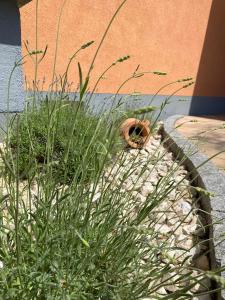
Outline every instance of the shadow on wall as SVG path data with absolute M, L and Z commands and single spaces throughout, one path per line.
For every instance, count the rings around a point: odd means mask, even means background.
M 0 44 L 12 45 L 19 46 L 21 45 L 21 36 L 20 21 L 19 10 L 17 9 L 15 1 L 11 0 L 0 0 Z
M 32 0 L 16 0 L 16 2 L 19 8 L 20 7 L 21 7 L 31 1 Z
M 15 64 L 15 61 L 21 60 L 21 38 L 20 17 L 19 10 L 15 1 L 16 0 L 0 0 L 0 112 L 12 112 L 21 111 L 23 108 L 24 99 L 23 80 L 22 67 L 17 67 L 12 76 L 12 78 L 9 85 L 9 78 Z M 7 91 L 9 86 L 10 91 L 9 96 Z
M 225 0 L 212 0 L 212 4 L 203 48 L 202 52 L 194 91 L 190 111 L 190 115 L 199 114 L 225 114 Z

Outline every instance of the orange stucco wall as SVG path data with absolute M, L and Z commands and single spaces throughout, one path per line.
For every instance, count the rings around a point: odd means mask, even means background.
M 206 34 L 212 4 L 212 0 L 159 0 L 155 1 L 145 0 L 128 0 L 116 19 L 98 56 L 92 75 L 90 86 L 94 83 L 99 74 L 112 62 L 121 56 L 129 54 L 132 59 L 115 67 L 100 84 L 98 92 L 114 93 L 117 89 L 118 85 L 132 73 L 139 64 L 142 71 L 156 70 L 165 71 L 169 74 L 165 78 L 150 75 L 134 80 L 124 87 L 121 92 L 126 93 L 134 91 L 152 95 L 162 84 L 181 78 L 189 76 L 197 77 Z M 67 0 L 63 13 L 62 18 L 58 48 L 58 56 L 56 70 L 57 74 L 62 74 L 65 70 L 68 60 L 81 45 L 91 40 L 96 40 L 95 44 L 78 55 L 78 59 L 85 73 L 100 39 L 113 13 L 121 2 L 121 0 Z M 58 19 L 63 0 L 39 0 L 38 19 L 38 48 L 42 49 L 48 44 L 48 51 L 45 58 L 39 66 L 38 75 L 39 80 L 45 78 L 44 90 L 47 88 L 52 76 L 57 26 Z M 28 40 L 31 49 L 35 48 L 35 8 L 36 0 L 33 1 L 21 8 L 22 40 Z M 27 79 L 30 83 L 34 77 L 34 68 L 30 59 L 23 65 Z M 217 93 L 221 91 L 211 89 L 205 85 L 203 80 L 198 90 L 198 95 L 205 96 Z M 69 79 L 76 84 L 78 80 L 77 61 L 72 66 Z M 178 93 L 184 95 L 193 95 L 194 86 Z M 164 94 L 171 93 L 172 88 L 164 90 Z M 22 52 L 26 54 L 25 47 Z

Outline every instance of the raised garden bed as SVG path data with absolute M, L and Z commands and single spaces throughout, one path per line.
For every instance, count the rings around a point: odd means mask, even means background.
M 53 181 L 49 181 L 50 176 L 44 168 L 36 168 L 40 175 L 26 179 L 20 178 L 19 182 L 2 183 L 1 193 L 4 201 L 2 202 L 3 222 L 7 229 L 2 240 L 8 248 L 7 235 L 14 232 L 14 217 L 9 206 L 18 201 L 18 214 L 24 224 L 31 224 L 27 232 L 31 239 L 39 239 L 39 235 L 35 228 L 37 219 L 45 220 L 45 209 L 52 223 L 49 235 L 58 245 L 56 250 L 52 244 L 50 248 L 57 252 L 61 248 L 59 236 L 64 232 L 65 225 L 69 235 L 73 234 L 74 242 L 66 243 L 67 248 L 73 251 L 73 258 L 81 264 L 88 259 L 92 262 L 93 266 L 85 265 L 83 276 L 85 281 L 90 280 L 89 276 L 102 284 L 101 276 L 108 276 L 106 296 L 101 299 L 115 299 L 110 296 L 115 288 L 119 289 L 119 295 L 129 294 L 132 286 L 137 285 L 137 291 L 144 290 L 137 295 L 143 295 L 142 299 L 149 300 L 167 297 L 173 299 L 221 299 L 220 293 L 213 293 L 214 298 L 210 296 L 211 291 L 219 286 L 206 275 L 208 271 L 217 267 L 216 259 L 221 258 L 221 266 L 223 257 L 218 255 L 213 233 L 210 203 L 210 189 L 201 177 L 196 165 L 189 161 L 190 154 L 195 157 L 197 149 L 192 148 L 190 144 L 184 144 L 184 150 L 180 149 L 173 136 L 176 132 L 168 120 L 163 127 L 159 122 L 143 149 L 134 149 L 126 148 L 119 151 L 95 178 L 89 177 L 91 181 L 80 181 L 75 182 L 73 177 L 67 182 L 59 181 L 55 186 Z M 24 262 L 29 272 L 37 262 L 32 255 L 32 262 Z M 58 223 L 58 218 L 64 216 L 64 211 L 69 217 L 69 223 Z M 52 267 L 51 267 L 42 273 L 52 277 Z M 105 253 L 110 253 L 110 259 L 106 261 L 101 260 Z M 123 269 L 120 268 L 120 256 L 124 256 Z M 41 243 L 37 243 L 37 248 L 43 256 Z M 2 272 L 7 266 L 7 261 L 1 264 Z M 66 278 L 59 282 L 64 288 Z M 139 287 L 138 280 L 145 280 Z M 81 288 L 77 287 L 77 293 L 82 291 L 82 283 Z M 103 225 L 107 233 L 101 232 Z M 63 210 L 59 214 L 60 208 L 63 204 Z M 14 253 L 14 247 L 8 251 Z M 204 293 L 204 298 L 197 296 Z M 99 239 L 99 233 L 104 235 Z M 101 274 L 96 276 L 96 270 Z M 86 217 L 88 221 L 83 225 Z M 75 244 L 72 249 L 70 243 Z M 146 287 L 145 279 L 149 283 Z M 197 160 L 198 164 L 204 161 Z M 14 190 L 17 186 L 18 192 Z M 12 270 L 14 275 L 14 266 Z M 10 279 L 14 280 L 12 275 Z

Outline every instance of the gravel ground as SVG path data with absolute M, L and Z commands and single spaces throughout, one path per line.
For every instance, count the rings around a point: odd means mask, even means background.
M 152 246 L 157 245 L 163 247 L 162 265 L 169 262 L 175 265 L 190 266 L 206 271 L 209 270 L 209 262 L 208 257 L 204 254 L 208 248 L 206 242 L 205 221 L 200 212 L 197 196 L 197 189 L 191 185 L 191 181 L 188 172 L 182 164 L 174 158 L 172 153 L 167 150 L 163 145 L 161 135 L 155 133 L 150 139 L 144 149 L 126 149 L 123 153 L 122 157 L 119 162 L 115 162 L 105 173 L 104 178 L 105 182 L 109 182 L 111 188 L 121 186 L 120 191 L 131 195 L 133 201 L 128 201 L 128 206 L 124 214 L 128 213 L 135 216 L 136 209 L 145 203 L 147 198 L 155 195 L 159 198 L 163 195 L 163 199 L 152 211 L 144 227 L 154 229 L 156 233 L 156 238 L 151 240 Z M 203 292 L 210 289 L 210 281 L 205 279 L 194 287 L 192 292 Z M 180 289 L 174 282 L 173 277 L 173 284 L 161 289 L 160 294 L 165 295 Z M 97 201 L 101 194 L 101 188 L 98 188 L 93 201 Z M 209 295 L 202 296 L 192 298 L 197 299 L 206 300 L 211 299 Z M 194 276 L 198 274 L 197 270 L 192 272 Z M 171 277 L 176 276 L 176 274 L 171 274 Z

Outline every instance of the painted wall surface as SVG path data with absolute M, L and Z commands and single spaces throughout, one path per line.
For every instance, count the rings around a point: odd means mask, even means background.
M 114 93 L 118 86 L 134 71 L 138 64 L 143 71 L 156 70 L 166 71 L 169 75 L 164 78 L 150 75 L 131 81 L 120 91 L 124 93 L 141 92 L 145 94 L 153 94 L 161 85 L 177 79 L 189 76 L 197 78 L 197 86 L 179 92 L 180 95 L 211 96 L 225 96 L 224 81 L 225 63 L 225 24 L 224 19 L 225 1 L 217 0 L 160 0 L 156 1 L 142 0 L 128 0 L 116 19 L 97 58 L 91 81 L 92 86 L 103 70 L 119 57 L 128 54 L 132 56 L 130 60 L 117 66 L 107 74 L 106 79 L 101 82 L 98 92 L 105 93 Z M 95 45 L 79 54 L 78 58 L 85 72 L 92 58 L 97 45 L 111 17 L 122 0 L 67 0 L 63 10 L 60 29 L 56 74 L 63 74 L 69 59 L 80 46 L 90 40 L 96 40 Z M 45 90 L 51 81 L 55 49 L 55 44 L 58 19 L 64 0 L 46 0 L 39 2 L 38 14 L 39 18 L 38 25 L 38 47 L 43 49 L 48 44 L 48 52 L 39 69 L 39 78 L 46 80 Z M 35 5 L 36 1 L 32 1 L 21 9 L 21 13 L 23 40 L 29 40 L 31 47 L 35 46 Z M 77 66 L 74 62 L 69 78 L 75 89 L 78 79 Z M 26 63 L 25 70 L 28 80 L 32 82 L 34 71 L 32 63 Z M 168 94 L 176 89 L 175 86 L 164 90 L 162 94 Z
M 98 77 L 108 65 L 119 57 L 127 54 L 131 55 L 131 59 L 117 66 L 107 74 L 107 78 L 103 80 L 99 86 L 98 92 L 105 93 L 114 93 L 118 87 L 136 68 L 140 63 L 140 70 L 146 71 L 153 70 L 165 71 L 169 74 L 165 78 L 150 75 L 134 80 L 126 85 L 120 92 L 124 93 L 141 92 L 145 94 L 153 94 L 161 85 L 177 79 L 189 76 L 198 77 L 200 62 L 204 65 L 208 72 L 213 69 L 213 78 L 208 74 L 206 80 L 201 76 L 197 89 L 192 87 L 179 92 L 176 94 L 191 96 L 225 96 L 225 91 L 222 79 L 223 71 L 219 70 L 218 65 L 222 66 L 225 71 L 225 39 L 221 37 L 225 24 L 222 18 L 225 12 L 225 0 L 159 0 L 155 1 L 143 0 L 128 0 L 116 19 L 97 58 L 91 81 L 92 87 Z M 101 37 L 111 17 L 122 0 L 67 0 L 62 15 L 58 47 L 58 53 L 56 69 L 56 74 L 63 74 L 69 59 L 80 46 L 90 40 L 96 40 L 95 45 L 79 54 L 78 59 L 85 73 Z M 45 58 L 41 63 L 39 69 L 39 79 L 45 78 L 45 90 L 51 81 L 55 49 L 57 24 L 63 0 L 47 0 L 39 1 L 38 16 L 38 48 L 42 49 L 48 44 L 48 52 Z M 36 1 L 32 1 L 21 9 L 22 32 L 23 40 L 28 40 L 31 48 L 35 46 L 35 7 Z M 76 88 L 78 78 L 77 61 L 72 66 L 69 78 Z M 34 68 L 31 61 L 24 66 L 27 77 L 30 83 L 34 76 Z M 204 48 L 213 46 L 214 50 L 201 61 Z M 162 94 L 168 94 L 177 88 L 173 86 L 163 90 Z M 205 45 L 206 35 L 210 31 L 210 41 Z M 209 21 L 209 17 L 212 18 L 212 8 L 214 17 L 218 14 L 218 19 Z M 213 64 L 216 59 L 217 67 Z
M 0 3 L 0 112 L 10 111 L 11 112 L 20 111 L 23 109 L 24 95 L 22 68 L 20 67 L 16 68 L 12 75 L 11 84 L 9 85 L 10 74 L 14 66 L 16 60 L 21 59 L 21 39 L 20 22 L 19 11 L 14 1 L 12 0 L 1 0 Z M 8 87 L 9 89 L 9 95 L 8 92 Z

